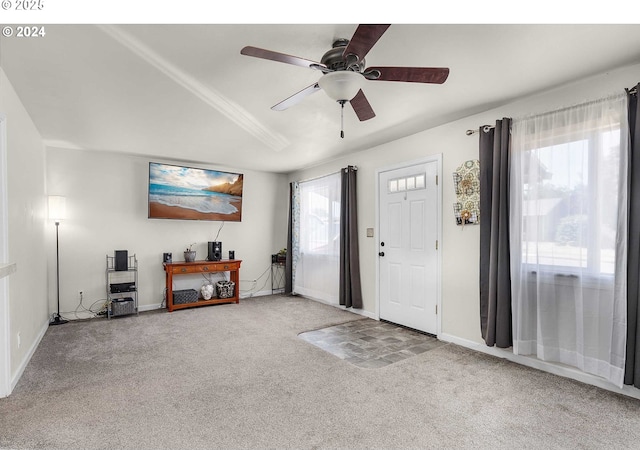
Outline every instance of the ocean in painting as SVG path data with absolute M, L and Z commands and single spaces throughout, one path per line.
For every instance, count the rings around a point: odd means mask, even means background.
M 232 214 L 238 211 L 236 207 L 231 203 L 234 201 L 241 201 L 242 197 L 219 193 L 205 190 L 159 184 L 149 184 L 149 201 L 159 203 L 168 206 L 173 206 L 197 211 L 203 213 Z

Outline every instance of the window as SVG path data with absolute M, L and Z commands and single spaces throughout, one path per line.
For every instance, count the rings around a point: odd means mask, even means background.
M 294 257 L 294 292 L 331 303 L 338 304 L 340 237 L 340 214 L 341 180 L 340 173 L 330 175 L 305 182 L 298 183 L 297 196 L 297 201 L 299 205 L 297 223 L 297 253 Z
M 303 252 L 328 255 L 336 252 L 339 248 L 340 216 L 340 180 L 339 175 L 322 178 L 320 183 L 314 181 L 300 183 L 300 209 L 301 219 L 300 226 L 301 248 Z
M 426 174 L 418 174 L 412 176 L 397 178 L 389 180 L 388 185 L 388 193 L 393 193 L 407 191 L 412 190 L 425 189 L 425 182 Z
M 617 219 L 617 203 L 620 166 L 620 127 L 614 130 L 589 129 L 587 137 L 561 135 L 553 137 L 554 144 L 534 147 L 523 154 L 522 199 L 522 259 L 523 263 L 555 267 L 558 271 L 573 273 L 578 269 L 593 274 L 614 274 Z

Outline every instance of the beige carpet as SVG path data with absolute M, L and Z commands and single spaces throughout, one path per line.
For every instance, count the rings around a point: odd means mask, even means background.
M 244 300 L 238 305 L 222 305 L 172 312 L 156 312 L 121 318 L 76 322 L 50 328 L 11 397 L 0 399 L 0 448 L 158 449 L 241 448 L 434 448 L 510 448 L 637 448 L 640 441 L 640 401 L 448 344 L 382 367 L 369 369 L 355 366 L 298 337 L 299 333 L 366 318 L 303 298 L 270 296 Z

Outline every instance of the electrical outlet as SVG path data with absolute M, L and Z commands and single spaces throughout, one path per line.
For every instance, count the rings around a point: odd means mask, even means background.
M 21 344 L 21 334 L 19 331 L 17 334 L 17 347 L 20 348 Z

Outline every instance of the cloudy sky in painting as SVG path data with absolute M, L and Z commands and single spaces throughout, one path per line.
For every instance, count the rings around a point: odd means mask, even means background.
M 218 171 L 154 163 L 150 163 L 149 170 L 150 183 L 164 185 L 194 189 L 201 189 L 228 182 L 232 183 L 237 180 L 239 174 Z

